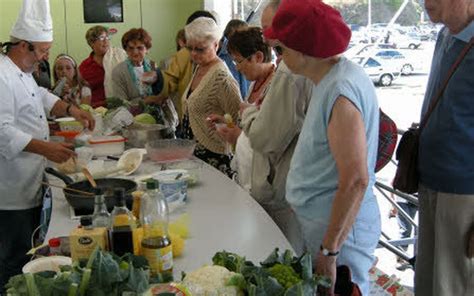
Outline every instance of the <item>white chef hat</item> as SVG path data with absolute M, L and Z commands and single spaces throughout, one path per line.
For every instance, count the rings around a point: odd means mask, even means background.
M 52 20 L 50 12 L 50 5 L 49 0 L 24 0 L 23 4 L 16 22 L 11 31 L 10 35 L 18 39 L 35 42 L 53 42 L 53 35 Z

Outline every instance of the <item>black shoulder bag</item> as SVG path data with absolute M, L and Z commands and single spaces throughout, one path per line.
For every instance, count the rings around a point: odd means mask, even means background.
M 418 165 L 419 139 L 422 131 L 434 109 L 439 102 L 446 87 L 450 79 L 462 61 L 473 45 L 474 41 L 474 38 L 471 38 L 470 42 L 465 46 L 455 62 L 451 67 L 441 87 L 431 102 L 428 110 L 423 117 L 419 126 L 413 125 L 403 134 L 397 149 L 396 152 L 396 157 L 398 164 L 395 177 L 393 183 L 393 187 L 398 190 L 405 193 L 412 194 L 418 191 L 419 178 Z

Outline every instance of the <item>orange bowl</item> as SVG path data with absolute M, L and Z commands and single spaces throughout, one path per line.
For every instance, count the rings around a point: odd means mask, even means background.
M 70 141 L 74 139 L 80 132 L 78 131 L 57 131 L 53 134 L 56 136 L 60 136 L 64 137 L 67 141 Z

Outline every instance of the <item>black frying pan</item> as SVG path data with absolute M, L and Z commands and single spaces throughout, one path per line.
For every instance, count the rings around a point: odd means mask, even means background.
M 109 212 L 115 204 L 115 200 L 113 197 L 113 191 L 117 188 L 121 188 L 125 189 L 127 206 L 130 208 L 132 203 L 131 193 L 136 190 L 137 184 L 132 180 L 116 178 L 100 178 L 95 180 L 98 187 L 104 190 L 105 201 Z M 67 190 L 62 190 L 69 204 L 75 209 L 93 211 L 94 207 L 94 197 L 72 192 Z M 87 180 L 83 181 L 75 182 L 68 176 L 59 172 L 52 168 L 49 167 L 45 169 L 46 172 L 63 180 L 67 188 L 93 193 L 93 188 Z

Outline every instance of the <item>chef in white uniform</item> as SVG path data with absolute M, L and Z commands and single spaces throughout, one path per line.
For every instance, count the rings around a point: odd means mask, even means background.
M 61 163 L 74 156 L 74 152 L 70 144 L 49 142 L 49 130 L 45 114 L 60 116 L 71 116 L 82 122 L 84 126 L 92 130 L 94 126 L 94 121 L 90 114 L 62 101 L 57 97 L 35 83 L 32 73 L 37 65 L 48 53 L 53 41 L 52 22 L 50 14 L 49 0 L 24 0 L 17 22 L 12 28 L 10 41 L 1 46 L 5 53 L 0 54 L 0 293 L 10 276 L 21 273 L 21 268 L 29 259 L 25 254 L 31 247 L 30 238 L 34 229 L 39 225 L 43 192 L 41 184 L 47 159 L 56 162 Z

